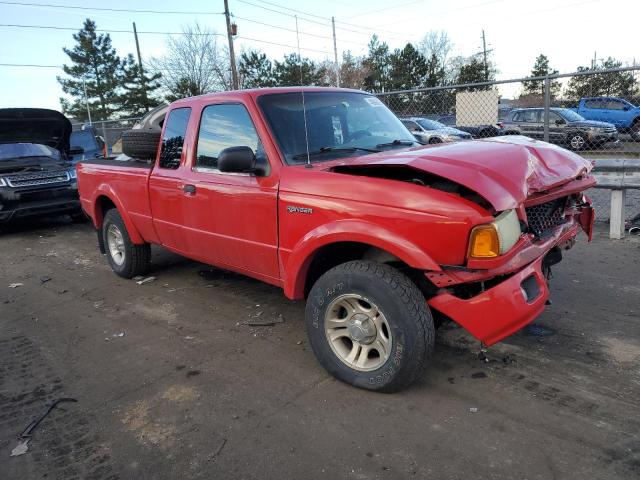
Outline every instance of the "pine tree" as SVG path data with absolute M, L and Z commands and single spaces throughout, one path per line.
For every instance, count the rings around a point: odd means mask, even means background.
M 428 71 L 427 62 L 423 55 L 419 53 L 411 43 L 407 43 L 403 49 L 396 49 L 390 57 L 390 63 L 391 67 L 390 74 L 390 87 L 394 90 L 402 90 L 423 87 Z
M 541 54 L 536 59 L 534 66 L 531 72 L 531 77 L 536 77 L 556 74 L 559 72 L 550 68 L 548 56 Z M 539 95 L 544 96 L 545 92 L 544 84 L 545 85 L 544 80 L 530 80 L 522 82 L 524 86 L 523 95 Z M 550 80 L 550 92 L 552 100 L 560 95 L 561 85 L 558 80 Z
M 239 60 L 239 71 L 242 88 L 250 88 L 273 87 L 276 83 L 274 75 L 274 68 L 272 63 L 263 52 L 250 51 L 249 53 L 242 53 Z
M 484 62 L 479 60 L 475 57 L 473 57 L 464 64 L 460 66 L 456 83 L 460 85 L 463 84 L 471 84 L 485 82 L 486 80 L 486 71 Z M 490 88 L 489 86 L 480 86 L 476 87 L 468 87 L 465 89 L 471 91 L 478 90 L 486 90 Z M 489 81 L 495 79 L 495 72 L 491 65 L 489 65 Z
M 124 91 L 121 97 L 121 105 L 119 113 L 134 117 L 138 117 L 143 115 L 153 109 L 161 102 L 155 95 L 156 92 L 160 87 L 159 79 L 161 78 L 161 73 L 147 74 L 140 66 L 129 53 L 124 62 L 125 77 L 123 81 L 122 87 Z
M 279 86 L 319 85 L 323 85 L 325 76 L 323 69 L 317 65 L 313 60 L 306 58 L 301 58 L 297 53 L 292 53 L 284 56 L 283 62 L 275 61 L 274 72 L 275 84 Z
M 609 57 L 594 68 L 582 66 L 577 68 L 579 72 L 593 72 L 595 74 L 575 76 L 570 79 L 567 86 L 566 95 L 569 99 L 577 100 L 583 97 L 602 96 L 613 96 L 631 99 L 640 93 L 638 82 L 635 78 L 634 72 L 624 72 L 598 73 L 598 70 L 613 69 L 622 67 L 623 63 L 611 57 Z
M 364 88 L 371 92 L 381 92 L 390 90 L 390 55 L 388 45 L 384 42 L 381 43 L 376 35 L 373 35 L 368 47 L 368 53 L 363 62 L 364 67 L 366 68 L 368 73 L 364 81 Z
M 106 119 L 120 111 L 122 98 L 121 87 L 126 76 L 123 62 L 117 54 L 112 45 L 110 36 L 106 34 L 97 34 L 95 21 L 86 19 L 81 30 L 72 36 L 77 43 L 72 49 L 62 48 L 73 64 L 63 66 L 63 70 L 70 78 L 56 77 L 64 93 L 69 95 L 71 99 L 61 98 L 60 102 L 65 113 L 82 120 L 87 120 L 87 114 L 85 100 L 85 88 L 89 107 L 95 118 Z

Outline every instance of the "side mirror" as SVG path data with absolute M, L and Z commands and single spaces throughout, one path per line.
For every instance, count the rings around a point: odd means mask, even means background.
M 555 122 L 556 125 L 562 125 L 566 123 L 567 122 L 563 119 L 557 119 Z
M 238 146 L 224 149 L 220 152 L 218 159 L 218 168 L 221 172 L 230 173 L 259 173 L 256 167 L 256 157 L 252 149 L 246 146 Z

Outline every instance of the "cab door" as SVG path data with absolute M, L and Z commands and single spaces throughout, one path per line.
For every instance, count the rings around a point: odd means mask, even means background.
M 148 188 L 154 228 L 162 245 L 181 253 L 186 253 L 186 238 L 183 227 L 182 199 L 184 195 L 184 183 L 181 178 L 183 174 L 185 153 L 184 144 L 192 108 L 184 107 L 171 110 L 166 117 L 158 161 L 149 178 Z
M 258 176 L 252 173 L 226 173 L 218 171 L 217 164 L 219 153 L 228 147 L 249 146 L 260 162 L 268 162 L 263 145 L 248 111 L 244 104 L 238 102 L 206 105 L 201 111 L 197 137 L 194 141 L 195 149 L 191 157 L 190 167 L 183 174 L 183 180 L 190 193 L 183 196 L 183 224 L 187 231 L 189 256 L 204 262 L 240 271 L 273 283 L 279 278 L 278 256 L 277 209 L 278 184 L 274 174 Z

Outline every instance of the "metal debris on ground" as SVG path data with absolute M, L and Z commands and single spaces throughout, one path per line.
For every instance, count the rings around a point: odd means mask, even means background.
M 50 412 L 59 404 L 65 402 L 77 402 L 77 400 L 73 398 L 64 397 L 56 400 L 46 407 L 44 411 L 26 427 L 18 437 L 19 444 L 12 450 L 11 455 L 13 457 L 22 455 L 28 451 L 28 444 L 31 439 L 33 431 Z
M 24 285 L 23 283 L 13 283 L 9 285 L 9 288 L 17 288 Z
M 40 279 L 41 284 L 43 284 L 51 280 L 52 280 L 52 278 L 48 276 L 41 276 Z
M 476 413 L 478 412 L 478 408 L 476 407 L 470 407 L 469 410 L 471 413 Z
M 156 277 L 152 276 L 146 278 L 144 278 L 135 282 L 139 285 L 141 285 L 145 284 L 150 283 L 156 280 Z

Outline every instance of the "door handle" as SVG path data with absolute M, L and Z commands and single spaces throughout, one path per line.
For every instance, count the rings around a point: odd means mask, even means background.
M 196 193 L 196 189 L 195 185 L 189 184 L 184 184 L 182 187 L 184 193 L 190 195 L 192 195 Z

